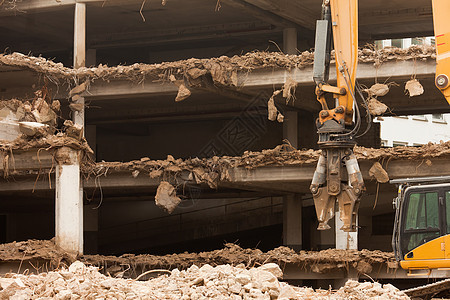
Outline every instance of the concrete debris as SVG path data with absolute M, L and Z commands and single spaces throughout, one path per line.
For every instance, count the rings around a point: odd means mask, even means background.
M 374 116 L 382 115 L 384 113 L 388 110 L 388 106 L 381 102 L 375 98 L 370 98 L 368 101 L 368 106 L 370 114 Z
M 273 96 L 268 100 L 268 118 L 270 121 L 274 121 L 277 120 L 278 111 L 275 105 L 274 101 Z
M 69 93 L 69 97 L 74 97 L 72 96 L 78 95 L 82 93 L 87 89 L 89 82 L 87 81 L 84 82 L 76 86 L 72 89 L 71 89 Z
M 388 173 L 387 173 L 379 162 L 375 162 L 369 170 L 369 175 L 373 177 L 380 183 L 385 183 L 389 182 L 389 177 Z
M 405 93 L 410 97 L 419 96 L 423 94 L 424 93 L 424 89 L 423 87 L 417 79 L 412 79 L 405 83 Z
M 3 288 L 0 292 L 1 299 L 43 299 L 43 297 L 58 299 L 175 299 L 299 299 L 371 299 L 410 299 L 405 294 L 390 284 L 384 285 L 377 283 L 349 281 L 339 291 L 321 290 L 314 290 L 310 288 L 296 287 L 280 281 L 270 272 L 266 271 L 263 267 L 247 269 L 243 264 L 237 266 L 221 265 L 214 267 L 206 264 L 199 268 L 194 265 L 185 270 L 174 269 L 168 274 L 144 281 L 138 281 L 130 279 L 114 278 L 101 274 L 96 267 L 88 266 L 77 260 L 67 268 L 62 268 L 56 271 L 48 272 L 37 275 L 8 274 L 6 278 L 0 278 L 0 284 Z
M 284 121 L 284 115 L 283 115 L 280 113 L 279 112 L 277 116 L 277 120 L 279 123 L 283 123 Z
M 164 209 L 170 214 L 172 213 L 181 201 L 181 200 L 176 194 L 176 190 L 174 186 L 173 186 L 169 183 L 165 181 L 162 181 L 159 185 L 156 192 L 155 201 L 156 205 Z
M 84 109 L 85 105 L 84 103 L 70 103 L 69 106 L 70 110 L 76 112 L 74 111 L 78 112 L 82 111 Z
M 308 272 L 324 273 L 339 270 L 345 270 L 351 266 L 362 271 L 367 271 L 367 265 L 394 270 L 399 267 L 393 253 L 389 252 L 362 250 L 343 250 L 331 249 L 319 251 L 302 251 L 298 252 L 286 247 L 279 247 L 267 252 L 256 249 L 244 249 L 235 244 L 226 244 L 224 248 L 208 252 L 171 254 L 162 256 L 152 255 L 141 255 L 125 254 L 120 256 L 85 255 L 76 257 L 67 253 L 55 245 L 53 240 L 47 241 L 30 240 L 28 241 L 0 244 L 0 262 L 23 261 L 38 259 L 46 261 L 51 266 L 55 267 L 65 264 L 69 265 L 77 260 L 96 266 L 113 276 L 121 274 L 125 277 L 135 277 L 139 276 L 139 270 L 160 269 L 171 270 L 175 268 L 184 270 L 193 265 L 201 266 L 207 264 L 214 266 L 229 264 L 235 266 L 242 264 L 250 266 L 267 265 L 263 269 L 277 277 L 281 274 L 273 264 L 279 265 L 294 264 Z M 135 266 L 131 270 L 127 266 Z
M 29 137 L 42 136 L 47 134 L 49 126 L 48 125 L 36 122 L 19 122 L 19 128 L 21 132 L 22 133 Z
M 377 83 L 373 85 L 372 85 L 369 89 L 363 90 L 369 94 L 369 97 L 373 97 L 374 96 L 378 97 L 380 96 L 384 96 L 388 93 L 390 89 L 388 85 L 386 84 Z
M 174 178 L 178 176 L 185 176 L 194 180 L 199 184 L 204 183 L 212 188 L 216 188 L 221 181 L 230 181 L 230 176 L 229 171 L 239 167 L 250 169 L 267 166 L 293 166 L 316 165 L 320 154 L 320 150 L 297 150 L 286 144 L 282 144 L 273 149 L 269 149 L 259 152 L 247 151 L 241 156 L 227 156 L 207 158 L 197 158 L 162 160 L 138 160 L 127 162 L 106 162 L 92 163 L 86 162 L 82 165 L 84 174 L 91 174 L 95 176 L 104 176 L 110 173 L 128 171 L 140 170 L 143 174 L 147 174 L 152 178 Z M 354 151 L 358 161 L 378 161 L 382 159 L 425 160 L 436 157 L 450 157 L 450 141 L 445 143 L 435 144 L 430 143 L 420 147 L 408 147 L 404 146 L 392 148 L 373 149 L 356 146 Z
M 70 120 L 65 120 L 63 126 L 64 124 L 64 130 L 67 136 L 81 141 L 83 137 L 83 126 L 79 124 L 75 124 Z
M 177 80 L 186 79 L 191 87 L 199 83 L 200 77 L 210 75 L 215 85 L 238 87 L 237 72 L 249 72 L 256 69 L 267 68 L 282 68 L 289 69 L 298 68 L 302 69 L 313 64 L 314 58 L 314 52 L 303 51 L 300 55 L 286 55 L 281 53 L 257 52 L 251 52 L 244 55 L 230 57 L 224 56 L 208 59 L 197 59 L 193 58 L 181 61 L 167 62 L 156 64 L 135 64 L 128 66 L 109 67 L 102 65 L 96 67 L 73 69 L 65 67 L 60 63 L 53 62 L 40 57 L 32 57 L 17 53 L 0 55 L 0 65 L 29 69 L 35 72 L 44 74 L 55 82 L 65 81 L 73 85 L 79 82 L 83 82 L 80 86 L 71 91 L 71 96 L 85 89 L 86 80 L 104 79 L 102 80 L 125 79 L 137 82 L 143 82 L 147 80 L 153 80 L 168 81 L 168 74 L 175 74 Z M 364 63 L 373 63 L 376 67 L 386 61 L 421 59 L 436 59 L 435 47 L 414 45 L 407 49 L 390 47 L 379 50 L 375 50 L 366 48 L 359 50 L 359 62 Z
M 175 99 L 176 102 L 179 102 L 184 100 L 191 96 L 191 92 L 186 86 L 184 83 L 180 83 L 178 87 L 178 91 L 177 95 Z

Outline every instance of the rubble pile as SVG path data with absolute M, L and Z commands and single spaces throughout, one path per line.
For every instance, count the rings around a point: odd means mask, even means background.
M 192 266 L 186 270 L 163 271 L 167 274 L 145 281 L 110 277 L 99 273 L 96 267 L 88 266 L 77 260 L 67 268 L 63 268 L 57 271 L 35 275 L 7 274 L 4 278 L 0 278 L 0 298 L 5 299 L 126 299 L 271 299 L 371 299 L 375 296 L 379 299 L 410 299 L 405 294 L 389 284 L 383 286 L 377 283 L 359 283 L 355 281 L 348 281 L 345 286 L 337 291 L 325 290 L 314 290 L 310 288 L 296 287 L 278 280 L 283 274 L 278 265 L 271 263 L 254 268 L 247 269 L 243 264 L 234 267 L 230 265 L 222 265 L 214 267 L 206 264 L 200 267 Z
M 222 157 L 177 159 L 170 155 L 164 160 L 152 160 L 147 157 L 138 160 L 127 162 L 114 162 L 86 163 L 83 167 L 83 173 L 95 176 L 105 176 L 109 173 L 116 172 L 131 172 L 135 178 L 139 173 L 146 174 L 152 178 L 175 178 L 182 175 L 188 180 L 192 180 L 199 184 L 204 183 L 215 189 L 220 181 L 227 181 L 231 179 L 230 170 L 240 167 L 250 169 L 267 166 L 298 166 L 316 164 L 320 154 L 320 150 L 298 150 L 288 145 L 284 144 L 273 149 L 269 149 L 258 152 L 247 151 L 241 156 L 222 156 Z M 359 161 L 370 161 L 374 162 L 394 159 L 417 160 L 419 164 L 430 158 L 450 156 L 450 141 L 437 144 L 430 143 L 420 147 L 409 147 L 403 146 L 391 148 L 372 149 L 356 146 L 353 150 Z
M 63 265 L 69 265 L 77 260 L 98 267 L 105 273 L 113 276 L 136 277 L 142 272 L 147 270 L 162 269 L 171 270 L 175 268 L 184 270 L 194 265 L 201 266 L 207 264 L 213 266 L 228 264 L 234 266 L 244 263 L 247 267 L 262 265 L 268 263 L 275 263 L 283 268 L 288 264 L 293 264 L 309 272 L 320 273 L 325 273 L 337 270 L 347 270 L 352 267 L 362 274 L 369 274 L 375 264 L 379 268 L 394 271 L 399 267 L 395 259 L 394 254 L 390 252 L 363 250 L 343 250 L 331 249 L 319 251 L 303 251 L 297 252 L 287 247 L 279 247 L 267 252 L 263 252 L 258 249 L 244 249 L 237 245 L 231 243 L 227 244 L 221 249 L 206 252 L 170 254 L 161 256 L 147 254 L 141 255 L 125 254 L 121 256 L 85 255 L 76 257 L 57 247 L 53 241 L 27 240 L 29 241 L 15 242 L 0 245 L 0 262 L 41 260 L 47 262 L 47 267 L 57 267 Z
M 105 65 L 89 68 L 72 69 L 65 67 L 60 63 L 53 62 L 41 57 L 31 57 L 20 53 L 0 54 L 0 65 L 29 69 L 35 72 L 43 74 L 54 83 L 69 82 L 71 86 L 77 85 L 83 82 L 99 79 L 105 80 L 122 79 L 132 80 L 136 82 L 142 82 L 146 80 L 158 80 L 177 83 L 181 86 L 178 80 L 186 81 L 191 85 L 199 84 L 202 78 L 206 75 L 210 76 L 215 84 L 230 86 L 239 86 L 237 79 L 237 72 L 249 72 L 256 69 L 267 68 L 282 68 L 286 69 L 303 68 L 312 65 L 314 60 L 314 52 L 305 51 L 297 55 L 289 55 L 279 52 L 249 52 L 244 55 L 236 55 L 231 57 L 223 56 L 217 58 L 203 59 L 193 58 L 179 61 L 150 64 L 137 63 L 129 66 L 121 66 L 109 67 Z M 392 47 L 376 50 L 372 48 L 364 48 L 359 50 L 359 62 L 364 63 L 373 63 L 377 66 L 386 61 L 421 59 L 435 59 L 435 50 L 434 46 L 414 45 L 407 49 L 403 49 Z M 183 84 L 183 88 L 187 87 Z

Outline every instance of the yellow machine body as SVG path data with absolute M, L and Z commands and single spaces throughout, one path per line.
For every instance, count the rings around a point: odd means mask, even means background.
M 403 269 L 412 270 L 422 270 L 437 269 L 450 268 L 450 235 L 446 235 L 437 238 L 421 245 L 407 253 L 404 258 L 400 263 Z

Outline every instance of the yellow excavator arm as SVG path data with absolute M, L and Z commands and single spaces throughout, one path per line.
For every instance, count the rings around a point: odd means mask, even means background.
M 358 60 L 358 0 L 323 0 L 322 7 L 322 19 L 317 22 L 316 29 L 315 52 L 313 77 L 316 84 L 316 96 L 322 107 L 317 120 L 317 125 L 319 137 L 318 145 L 322 150 L 311 184 L 310 189 L 313 196 L 317 215 L 319 222 L 319 230 L 329 229 L 328 221 L 334 217 L 336 201 L 339 206 L 340 216 L 344 224 L 341 229 L 345 231 L 356 231 L 356 218 L 361 196 L 365 189 L 363 179 L 353 150 L 356 135 L 360 129 L 361 119 L 355 95 L 356 72 Z M 450 12 L 450 0 L 432 0 L 437 54 L 436 78 L 435 83 L 450 104 L 450 23 L 447 17 Z M 334 44 L 337 81 L 336 86 L 328 85 L 328 80 L 332 43 Z M 329 102 L 336 103 L 335 108 L 329 108 Z M 361 102 L 368 109 L 363 96 Z M 370 114 L 367 113 L 369 125 L 371 122 Z M 345 168 L 348 176 L 342 175 Z
M 437 88 L 442 92 L 449 104 L 450 104 L 450 84 L 449 80 L 450 72 L 450 24 L 449 20 L 450 8 L 450 0 L 432 0 L 433 9 L 433 13 L 436 49 L 437 54 L 436 59 L 436 76 L 435 83 Z
M 341 220 L 343 221 L 342 231 L 356 231 L 356 219 L 360 198 L 365 188 L 363 180 L 353 149 L 355 144 L 354 137 L 359 128 L 360 114 L 357 114 L 358 119 L 353 129 L 348 128 L 353 125 L 353 107 L 355 100 L 355 85 L 358 56 L 358 0 L 324 0 L 322 6 L 322 20 L 317 21 L 316 32 L 316 40 L 314 68 L 314 77 L 317 99 L 323 105 L 317 121 L 319 140 L 318 144 L 322 150 L 316 170 L 314 174 L 310 189 L 312 193 L 319 222 L 319 230 L 329 229 L 328 221 L 335 216 L 335 203 L 338 202 Z M 328 85 L 328 78 L 331 48 L 331 36 L 334 42 L 337 86 Z M 329 109 L 326 96 L 331 95 L 336 104 L 335 108 Z M 348 176 L 342 174 L 345 166 Z M 349 181 L 344 181 L 345 176 Z

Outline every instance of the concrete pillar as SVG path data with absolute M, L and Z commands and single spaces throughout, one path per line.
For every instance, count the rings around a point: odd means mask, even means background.
M 77 69 L 85 66 L 86 62 L 86 3 L 76 3 L 75 6 L 74 31 L 74 58 L 73 65 L 75 69 Z M 74 123 L 79 124 L 84 126 L 84 120 L 85 118 L 84 109 L 82 110 L 73 112 L 73 119 Z M 76 102 L 84 104 L 84 97 L 82 97 Z
M 56 176 L 55 227 L 55 234 L 56 244 L 66 251 L 78 254 L 83 254 L 83 190 L 80 171 L 80 157 L 79 152 L 68 147 L 64 147 L 57 150 L 56 155 L 57 164 L 56 171 Z M 85 42 L 86 32 L 86 5 L 83 3 L 75 3 L 74 31 L 74 60 L 73 64 L 74 68 L 79 68 L 85 66 L 86 56 Z M 84 131 L 84 109 L 78 112 L 73 112 L 73 120 L 75 124 L 82 125 Z M 76 102 L 84 104 L 84 97 Z
M 283 244 L 295 250 L 296 251 L 300 251 L 302 248 L 302 203 L 300 195 L 292 194 L 283 197 Z
M 75 6 L 74 31 L 74 58 L 73 65 L 75 69 L 85 66 L 86 58 L 86 3 L 76 3 Z
M 83 202 L 80 196 L 80 175 L 79 152 L 69 147 L 64 147 L 57 150 L 55 157 L 57 161 L 56 172 L 56 190 L 55 213 L 55 230 L 56 244 L 63 249 L 69 252 L 79 254 L 83 254 Z
M 298 43 L 297 38 L 297 29 L 295 28 L 285 28 L 283 31 L 283 50 L 285 54 L 297 54 L 297 47 Z
M 293 147 L 298 148 L 298 115 L 297 111 L 287 111 L 285 114 L 285 118 L 283 124 L 283 139 L 284 139 L 288 140 Z
M 345 232 L 340 229 L 343 225 L 343 223 L 340 218 L 340 212 L 336 210 L 335 218 L 336 232 L 336 249 L 358 250 L 358 232 Z

